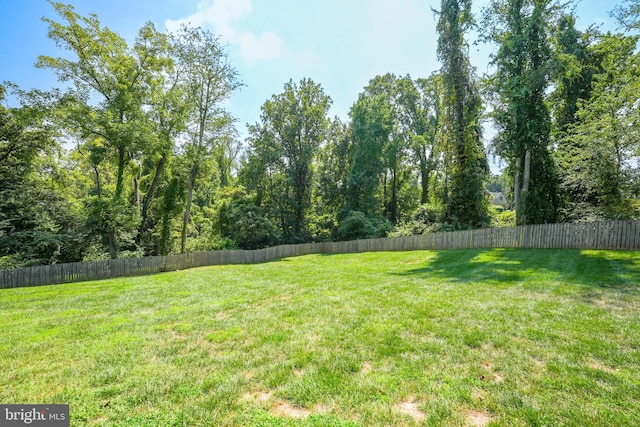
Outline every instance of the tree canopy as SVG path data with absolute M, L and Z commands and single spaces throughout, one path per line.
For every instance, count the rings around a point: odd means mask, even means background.
M 638 1 L 632 0 L 613 10 L 625 33 L 602 33 L 595 25 L 579 31 L 570 5 L 550 0 L 492 0 L 477 18 L 471 14 L 471 0 L 442 0 L 436 15 L 440 71 L 424 76 L 385 74 L 372 76 L 353 102 L 347 117 L 329 117 L 332 101 L 320 83 L 309 78 L 284 82 L 282 91 L 263 101 L 257 122 L 247 125 L 247 137 L 241 141 L 237 120 L 225 108 L 243 82 L 219 37 L 206 29 L 184 26 L 173 32 L 160 32 L 153 23 L 145 23 L 131 42 L 103 25 L 95 15 L 80 16 L 71 5 L 51 3 L 54 17 L 44 17 L 50 39 L 65 52 L 60 57 L 40 56 L 36 66 L 54 73 L 64 86 L 46 91 L 22 89 L 8 82 L 0 86 L 0 268 L 73 261 L 178 253 L 226 248 L 255 249 L 277 244 L 376 237 L 478 227 L 570 221 L 640 218 L 640 146 L 639 129 L 640 55 L 638 51 Z M 493 48 L 491 74 L 479 77 L 468 55 L 473 33 Z M 488 154 L 500 157 L 506 166 L 500 176 L 490 176 Z M 503 192 L 508 205 L 491 206 L 491 193 Z M 483 130 L 493 126 L 497 133 L 489 140 L 483 139 Z M 16 105 L 9 107 L 6 95 L 11 95 Z

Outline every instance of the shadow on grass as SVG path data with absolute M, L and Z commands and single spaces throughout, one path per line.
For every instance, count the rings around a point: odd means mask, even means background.
M 586 251 L 570 249 L 487 249 L 485 250 L 460 250 L 434 251 L 435 257 L 425 260 L 423 267 L 409 269 L 396 274 L 403 276 L 422 276 L 426 278 L 461 283 L 488 282 L 507 285 L 525 281 L 538 282 L 542 280 L 601 288 L 614 289 L 627 293 L 640 293 L 640 251 L 604 251 L 592 250 Z M 541 285 L 546 283 L 535 283 Z

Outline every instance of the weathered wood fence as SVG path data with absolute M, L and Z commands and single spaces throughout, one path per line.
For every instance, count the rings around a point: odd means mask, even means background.
M 123 259 L 38 266 L 9 270 L 0 270 L 0 288 L 35 286 L 94 280 L 125 276 L 142 275 L 212 265 L 258 263 L 288 257 L 319 253 L 353 253 L 357 252 L 489 248 L 559 248 L 640 250 L 640 221 L 612 221 L 607 222 L 531 225 L 527 226 L 433 233 L 424 235 L 336 242 L 328 242 L 278 246 L 257 250 L 228 250 L 128 259 Z

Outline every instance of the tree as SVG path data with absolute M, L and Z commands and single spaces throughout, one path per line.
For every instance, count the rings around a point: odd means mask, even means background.
M 92 156 L 93 160 L 101 164 L 111 161 L 115 163 L 115 188 L 109 190 L 111 200 L 95 204 L 101 207 L 102 212 L 95 211 L 109 224 L 107 232 L 110 257 L 116 258 L 118 250 L 117 236 L 123 225 L 120 220 L 123 210 L 134 212 L 130 209 L 131 203 L 124 198 L 126 170 L 131 161 L 135 163 L 149 140 L 148 131 L 149 123 L 143 108 L 155 76 L 162 72 L 165 61 L 163 55 L 163 39 L 150 22 L 139 31 L 134 47 L 130 48 L 122 37 L 102 25 L 94 14 L 84 18 L 74 12 L 73 6 L 56 3 L 51 3 L 62 22 L 44 18 L 49 25 L 49 36 L 57 45 L 70 52 L 74 58 L 39 56 L 37 67 L 53 69 L 62 81 L 71 82 L 72 88 L 63 101 L 64 123 L 83 140 L 93 141 L 88 150 L 98 149 Z M 99 181 L 97 176 L 98 198 L 107 197 L 106 190 Z M 96 174 L 99 165 L 94 163 Z
M 572 197 L 568 210 L 571 219 L 617 219 L 633 217 L 633 208 L 630 202 L 634 173 L 633 156 L 640 154 L 637 128 L 640 117 L 636 95 L 640 89 L 640 57 L 635 51 L 639 37 L 606 34 L 590 49 L 598 60 L 599 72 L 593 76 L 591 96 L 579 104 L 576 122 L 569 128 L 566 139 L 569 146 L 581 148 L 573 150 L 572 168 L 563 177 L 563 186 Z
M 347 184 L 344 214 L 352 211 L 361 212 L 367 217 L 377 217 L 382 215 L 382 201 L 381 186 L 385 171 L 384 151 L 393 130 L 393 114 L 384 94 L 373 94 L 365 92 L 359 95 L 357 102 L 352 106 L 350 113 L 352 134 L 349 164 L 349 172 Z
M 490 96 L 494 108 L 493 119 L 499 131 L 493 142 L 494 148 L 498 154 L 509 162 L 509 172 L 514 183 L 513 196 L 516 212 L 517 224 L 553 222 L 556 218 L 557 198 L 557 185 L 554 164 L 549 152 L 551 125 L 550 113 L 546 103 L 545 93 L 550 81 L 552 66 L 548 29 L 554 20 L 554 4 L 548 0 L 493 0 L 484 13 L 484 37 L 498 45 L 498 51 L 492 62 L 496 70 L 489 83 Z
M 291 81 L 285 84 L 283 93 L 273 96 L 262 105 L 261 122 L 249 127 L 249 160 L 246 166 L 245 178 L 252 176 L 253 184 L 248 184 L 249 190 L 258 192 L 257 201 L 269 213 L 265 216 L 281 227 L 281 232 L 287 242 L 307 241 L 310 237 L 308 226 L 308 215 L 312 200 L 313 178 L 313 166 L 322 142 L 326 140 L 329 121 L 327 114 L 332 99 L 324 93 L 320 85 L 309 79 L 303 79 L 298 85 Z
M 259 249 L 277 244 L 281 237 L 278 230 L 269 219 L 263 216 L 255 202 L 255 195 L 248 194 L 243 187 L 229 187 L 222 190 L 216 207 L 215 224 L 221 235 L 230 239 L 241 249 Z
M 404 85 L 408 90 L 408 95 L 401 95 L 400 101 L 406 112 L 404 117 L 405 127 L 411 130 L 409 134 L 410 140 L 409 144 L 417 161 L 419 168 L 421 190 L 420 203 L 425 205 L 429 200 L 429 190 L 432 175 L 438 166 L 438 153 L 442 151 L 439 145 L 438 137 L 440 129 L 442 87 L 441 76 L 437 73 L 433 73 L 428 79 L 416 79 L 412 89 L 408 82 Z
M 339 214 L 345 203 L 349 169 L 349 151 L 351 147 L 350 135 L 351 133 L 349 125 L 342 122 L 339 118 L 335 117 L 329 125 L 326 138 L 319 148 L 315 163 L 315 171 L 316 177 L 312 197 L 312 209 L 314 216 L 309 219 L 313 241 L 324 240 L 330 240 L 335 233 Z
M 184 66 L 179 63 L 176 53 L 176 49 L 165 35 L 157 34 L 159 40 L 158 47 L 166 58 L 161 72 L 154 75 L 149 88 L 149 98 L 147 102 L 147 115 L 150 121 L 150 131 L 145 150 L 145 157 L 139 161 L 138 176 L 134 177 L 134 189 L 142 188 L 144 195 L 141 202 L 140 211 L 140 224 L 136 241 L 140 245 L 146 234 L 152 234 L 153 225 L 149 218 L 149 211 L 155 196 L 177 147 L 176 141 L 186 129 L 188 108 L 186 88 L 182 80 Z M 165 190 L 175 192 L 175 178 L 169 179 L 172 183 L 166 183 Z M 161 240 L 161 247 L 166 247 L 165 236 L 163 231 Z M 138 202 L 137 190 L 134 195 L 134 201 Z M 145 248 L 147 254 L 150 250 L 148 242 Z M 169 196 L 169 200 L 176 200 L 175 196 Z M 166 196 L 161 206 L 166 206 Z M 166 220 L 164 212 L 161 217 Z M 163 221 L 163 230 L 165 226 Z
M 187 239 L 187 231 L 190 221 L 194 190 L 204 162 L 212 157 L 219 147 L 235 135 L 234 120 L 223 108 L 223 104 L 241 84 L 236 70 L 228 63 L 228 54 L 218 38 L 208 31 L 198 28 L 182 27 L 178 33 L 172 36 L 171 41 L 175 50 L 177 65 L 182 71 L 181 83 L 186 96 L 187 132 L 184 148 L 188 162 L 187 193 L 181 233 L 181 253 L 184 253 Z
M 437 29 L 439 36 L 437 53 L 442 65 L 441 74 L 443 90 L 442 107 L 443 115 L 442 119 L 443 135 L 448 151 L 450 168 L 448 189 L 445 201 L 447 220 L 464 228 L 482 226 L 488 222 L 487 206 L 484 197 L 483 182 L 488 172 L 488 165 L 482 144 L 480 120 L 482 107 L 478 89 L 468 57 L 468 47 L 463 36 L 473 25 L 470 0 L 442 0 Z
M 554 149 L 553 158 L 557 166 L 559 187 L 558 197 L 559 219 L 563 221 L 572 221 L 592 217 L 593 212 L 585 203 L 585 169 L 583 160 L 589 149 L 581 139 L 570 137 L 571 131 L 581 120 L 579 115 L 580 107 L 592 97 L 594 77 L 601 71 L 600 61 L 592 47 L 593 42 L 600 36 L 594 28 L 582 33 L 575 28 L 575 20 L 572 14 L 560 17 L 553 40 L 554 67 L 552 77 L 555 88 L 550 97 L 551 112 L 553 117 L 552 130 Z
M 5 88 L 0 84 L 0 268 L 9 268 L 34 264 L 63 262 L 76 260 L 80 239 L 77 224 L 81 219 L 69 190 L 69 180 L 65 170 L 56 162 L 61 150 L 55 140 L 53 130 L 47 125 L 40 111 L 23 105 L 19 108 L 9 109 L 3 106 Z

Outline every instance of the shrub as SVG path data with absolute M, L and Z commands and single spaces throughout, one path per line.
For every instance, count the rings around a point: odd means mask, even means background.
M 270 220 L 261 214 L 259 208 L 255 203 L 253 195 L 247 193 L 243 187 L 227 189 L 220 194 L 220 200 L 216 207 L 215 225 L 221 236 L 233 240 L 240 249 L 258 249 L 278 244 L 282 239 L 279 231 Z
M 345 218 L 341 221 L 336 234 L 337 240 L 350 240 L 383 237 L 393 229 L 388 220 L 379 217 L 369 218 L 363 212 L 357 211 L 349 211 Z

